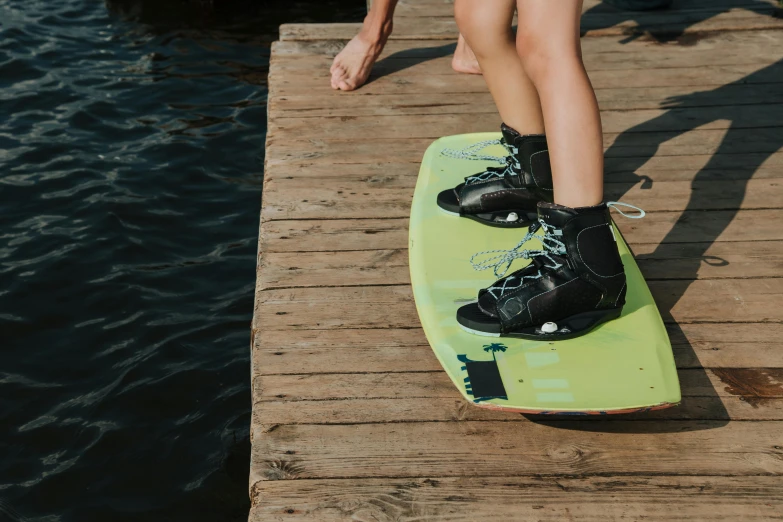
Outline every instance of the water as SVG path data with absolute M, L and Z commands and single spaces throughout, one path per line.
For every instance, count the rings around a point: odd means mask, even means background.
M 364 14 L 364 0 L 253 1 L 149 0 L 0 0 L 0 374 L 0 521 L 237 521 L 246 519 L 249 446 L 249 326 L 252 310 L 265 132 L 266 76 L 270 45 L 280 23 L 288 21 L 357 21 Z

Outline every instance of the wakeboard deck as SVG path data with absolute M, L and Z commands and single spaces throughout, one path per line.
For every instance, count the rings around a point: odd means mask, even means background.
M 528 229 L 506 229 L 491 227 L 444 212 L 436 205 L 437 193 L 455 186 L 466 177 L 477 173 L 490 163 L 449 158 L 440 153 L 445 149 L 461 149 L 484 140 L 500 139 L 500 133 L 482 133 L 444 137 L 434 142 L 425 153 L 413 198 L 409 234 L 409 258 L 412 286 L 418 314 L 429 343 L 444 369 L 465 398 L 480 407 L 536 414 L 601 414 L 626 413 L 666 408 L 680 403 L 680 388 L 670 341 L 656 305 L 630 250 L 615 226 L 615 233 L 628 280 L 627 301 L 620 318 L 606 323 L 584 336 L 569 340 L 553 341 L 535 341 L 504 337 L 487 337 L 465 332 L 456 321 L 456 308 L 476 299 L 478 290 L 490 286 L 496 279 L 491 270 L 476 272 L 468 260 L 479 251 L 513 248 Z M 505 150 L 499 145 L 484 150 L 486 154 L 505 155 Z M 516 260 L 508 274 L 530 261 Z M 538 248 L 534 239 L 529 249 Z

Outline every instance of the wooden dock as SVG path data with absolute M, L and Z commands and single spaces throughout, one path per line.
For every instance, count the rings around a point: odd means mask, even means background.
M 684 396 L 681 407 L 631 417 L 544 419 L 477 409 L 464 401 L 442 371 L 418 325 L 407 268 L 407 216 L 422 153 L 433 140 L 443 135 L 497 130 L 500 121 L 481 77 L 456 74 L 449 68 L 456 34 L 449 0 L 401 0 L 392 39 L 369 84 L 355 93 L 336 93 L 328 85 L 330 59 L 359 28 L 352 24 L 285 25 L 273 49 L 269 81 L 269 119 L 252 346 L 251 521 L 430 520 L 718 520 L 783 520 L 783 130 L 783 17 L 773 0 L 677 0 L 675 11 L 625 14 L 587 0 L 583 22 L 585 60 L 601 106 L 605 133 L 607 197 L 632 203 L 649 211 L 646 220 L 617 222 L 635 252 L 670 331 Z

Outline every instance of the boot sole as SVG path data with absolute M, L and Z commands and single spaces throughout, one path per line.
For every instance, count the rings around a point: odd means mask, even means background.
M 614 308 L 610 309 L 597 310 L 574 315 L 565 319 L 557 321 L 558 330 L 553 333 L 546 333 L 541 331 L 541 325 L 529 327 L 512 332 L 502 333 L 477 330 L 458 322 L 459 326 L 465 331 L 474 335 L 489 337 L 507 337 L 543 341 L 555 341 L 572 339 L 586 335 L 602 324 L 620 317 L 622 312 L 622 308 Z
M 523 228 L 528 226 L 538 219 L 537 212 L 529 212 L 518 210 L 503 210 L 478 214 L 461 214 L 459 211 L 460 207 L 453 193 L 447 190 L 442 192 L 438 195 L 437 204 L 439 209 L 443 212 L 451 216 L 467 218 L 487 226 L 499 228 Z M 512 222 L 507 222 L 504 218 L 513 212 L 517 214 L 522 219 Z
M 527 219 L 514 222 L 500 221 L 496 221 L 482 218 L 477 215 L 461 214 L 445 209 L 439 206 L 440 211 L 450 216 L 470 219 L 481 224 L 497 228 L 524 228 L 528 227 L 537 220 L 537 215 L 531 213 L 517 212 L 518 215 L 524 215 Z M 494 218 L 497 214 L 506 215 L 516 211 L 505 211 L 490 215 Z

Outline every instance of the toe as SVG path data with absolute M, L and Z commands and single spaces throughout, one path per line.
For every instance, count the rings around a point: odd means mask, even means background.
M 351 80 L 347 79 L 344 79 L 339 82 L 339 89 L 345 91 L 350 91 L 355 90 L 356 86 L 355 85 Z
M 334 89 L 339 89 L 339 85 L 340 81 L 346 77 L 346 73 L 344 69 L 341 65 L 339 65 L 333 69 L 331 80 L 331 84 Z

